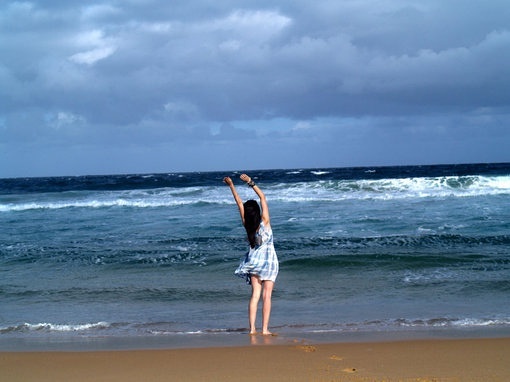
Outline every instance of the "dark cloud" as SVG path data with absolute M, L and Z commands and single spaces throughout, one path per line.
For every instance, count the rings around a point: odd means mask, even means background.
M 508 141 L 510 69 L 510 9 L 504 1 L 471 2 L 459 1 L 316 1 L 180 2 L 114 0 L 98 3 L 78 1 L 4 1 L 0 6 L 0 137 L 1 163 L 10 162 L 9 168 L 0 168 L 0 176 L 71 173 L 75 172 L 152 171 L 166 164 L 169 170 L 225 168 L 233 158 L 245 158 L 244 168 L 398 164 L 509 160 L 500 141 Z M 251 164 L 238 146 L 240 141 L 260 145 L 261 155 Z M 33 167 L 20 154 L 30 151 L 34 157 L 55 158 Z M 106 157 L 114 151 L 117 164 L 109 169 L 91 158 Z M 145 154 L 145 161 L 131 161 L 134 152 Z M 59 163 L 64 156 L 71 158 L 64 169 Z M 69 155 L 74 146 L 78 154 Z

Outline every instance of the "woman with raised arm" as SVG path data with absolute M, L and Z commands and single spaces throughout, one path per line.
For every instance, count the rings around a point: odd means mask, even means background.
M 271 309 L 271 298 L 274 285 L 279 269 L 278 259 L 274 247 L 268 207 L 265 195 L 248 175 L 242 174 L 240 178 L 252 188 L 259 198 L 261 206 L 254 200 L 249 200 L 244 203 L 238 194 L 231 178 L 226 176 L 223 181 L 229 186 L 239 210 L 243 226 L 246 230 L 250 248 L 244 259 L 236 270 L 235 274 L 246 279 L 247 283 L 251 285 L 252 291 L 248 311 L 250 330 L 250 334 L 256 334 L 256 319 L 259 299 L 262 293 L 263 306 L 262 311 L 262 335 L 272 335 L 268 328 Z

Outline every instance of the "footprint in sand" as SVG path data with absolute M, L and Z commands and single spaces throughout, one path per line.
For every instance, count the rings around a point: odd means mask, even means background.
M 311 352 L 315 352 L 317 347 L 309 345 L 305 345 L 303 346 L 298 346 L 298 349 L 302 350 L 302 351 L 310 353 Z
M 333 355 L 329 357 L 329 359 L 338 361 L 342 361 L 343 359 L 343 358 L 336 355 Z

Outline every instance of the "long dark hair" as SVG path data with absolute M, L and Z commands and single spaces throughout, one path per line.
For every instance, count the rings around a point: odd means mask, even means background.
M 254 200 L 248 200 L 243 204 L 244 208 L 244 226 L 246 230 L 251 249 L 256 246 L 256 233 L 260 224 L 261 220 L 261 211 L 258 203 Z

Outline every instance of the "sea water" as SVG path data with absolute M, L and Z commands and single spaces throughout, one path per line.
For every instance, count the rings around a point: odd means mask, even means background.
M 241 172 L 222 172 L 0 179 L 0 348 L 27 341 L 89 340 L 96 338 L 136 338 L 192 339 L 208 333 L 221 339 L 246 333 L 249 286 L 232 274 L 249 246 L 232 195 L 222 180 L 225 175 L 232 176 L 243 199 L 256 198 L 255 192 L 238 179 Z M 355 337 L 364 333 L 437 332 L 445 329 L 450 333 L 474 330 L 488 333 L 492 328 L 510 334 L 510 164 L 477 164 L 469 165 L 264 170 L 248 172 L 267 195 L 280 271 L 274 290 L 271 328 L 285 337 L 318 334 Z

